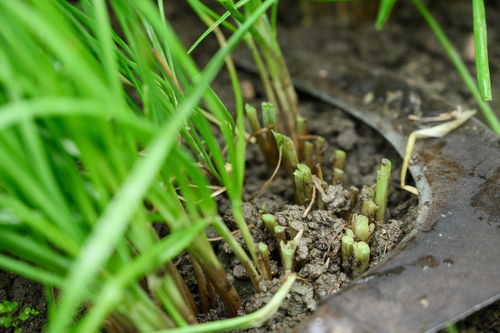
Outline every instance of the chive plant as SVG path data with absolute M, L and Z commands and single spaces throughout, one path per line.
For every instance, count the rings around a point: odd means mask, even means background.
M 253 27 L 249 30 L 249 34 L 245 38 L 245 42 L 250 50 L 261 79 L 268 100 L 273 106 L 275 110 L 275 116 L 278 120 L 275 124 L 280 132 L 290 137 L 295 143 L 299 142 L 297 130 L 299 114 L 299 106 L 297 94 L 292 83 L 290 75 L 277 38 L 277 12 L 278 0 L 273 5 L 270 14 L 262 15 Z M 226 11 L 221 16 L 198 0 L 187 0 L 205 23 L 209 25 L 208 30 L 191 46 L 190 51 L 197 47 L 209 33 L 216 30 L 219 25 L 223 25 L 231 31 L 233 31 L 243 24 L 262 2 L 262 0 L 255 1 L 243 0 L 236 2 L 232 0 L 216 0 Z M 232 18 L 234 22 L 229 22 L 228 18 Z
M 295 279 L 291 275 L 264 310 L 237 319 L 201 324 L 196 323 L 197 308 L 190 291 L 173 262 L 184 251 L 192 263 L 201 299 L 220 297 L 230 316 L 236 316 L 240 303 L 238 292 L 231 283 L 203 231 L 209 225 L 222 236 L 245 267 L 256 288 L 261 275 L 257 251 L 241 212 L 245 146 L 242 107 L 233 117 L 211 88 L 210 84 L 234 48 L 277 1 L 266 0 L 251 9 L 203 70 L 199 69 L 183 47 L 165 17 L 148 1 L 116 0 L 83 0 L 74 6 L 63 0 L 33 1 L 4 1 L 0 3 L 0 129 L 0 267 L 45 284 L 49 311 L 48 332 L 96 332 L 106 321 L 109 332 L 124 328 L 150 332 L 158 330 L 199 332 L 247 327 L 261 323 L 275 311 Z M 226 189 L 235 217 L 248 249 L 248 254 L 233 236 L 218 214 L 209 179 Z M 158 224 L 167 225 L 168 235 L 161 239 L 155 229 Z M 111 26 L 110 11 L 116 20 L 116 27 Z

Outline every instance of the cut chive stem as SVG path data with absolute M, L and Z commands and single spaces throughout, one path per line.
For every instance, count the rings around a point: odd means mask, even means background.
M 376 212 L 376 221 L 379 223 L 383 223 L 384 221 L 387 203 L 388 194 L 389 190 L 390 178 L 391 168 L 391 164 L 390 160 L 384 158 L 382 161 L 381 166 L 377 173 L 377 177 L 375 193 L 375 197 L 374 201 L 378 208 Z
M 322 165 L 323 163 L 324 150 L 325 144 L 325 140 L 323 137 L 319 136 L 318 136 L 314 144 L 315 154 L 315 163 L 318 164 Z
M 342 237 L 341 242 L 341 244 L 342 258 L 344 262 L 348 261 L 349 258 L 352 254 L 353 250 L 354 238 L 354 234 L 351 229 L 347 229 L 346 234 Z
M 294 239 L 286 243 L 284 241 L 280 241 L 280 251 L 282 262 L 283 267 L 285 272 L 285 274 L 289 273 L 293 270 L 294 264 L 294 259 L 295 253 L 303 233 L 303 230 L 300 230 L 294 238 Z
M 364 272 L 368 269 L 369 265 L 370 255 L 370 248 L 367 243 L 363 242 L 358 242 L 354 243 L 353 248 L 353 255 L 354 257 L 357 261 L 357 263 L 353 270 L 355 275 L 358 275 Z
M 369 198 L 365 198 L 362 203 L 361 212 L 362 215 L 366 216 L 370 221 L 374 220 L 376 212 L 379 207 L 373 200 Z
M 251 104 L 246 104 L 245 108 L 246 114 L 247 119 L 250 125 L 251 129 L 255 136 L 258 145 L 267 162 L 271 164 L 275 164 L 277 160 L 277 151 L 273 136 L 268 129 L 269 127 L 266 125 L 262 127 L 258 117 L 257 111 Z M 265 124 L 266 123 L 266 119 L 264 119 Z
M 282 149 L 283 159 L 287 172 L 291 175 L 293 175 L 293 172 L 297 169 L 298 159 L 297 153 L 294 142 L 289 137 L 279 133 L 272 131 L 273 134 L 276 141 L 277 148 Z
M 274 215 L 270 214 L 263 214 L 262 216 L 262 220 L 264 224 L 269 231 L 270 233 L 274 234 L 274 230 L 277 225 L 276 217 Z
M 346 156 L 346 152 L 342 150 L 338 149 L 336 149 L 334 155 L 333 168 L 336 169 L 345 170 Z
M 268 247 L 265 243 L 261 242 L 259 243 L 258 244 L 258 249 L 259 253 L 265 273 L 266 274 L 263 274 L 265 279 L 270 280 L 272 277 L 272 273 L 270 259 L 270 255 Z
M 332 181 L 333 185 L 345 184 L 345 174 L 343 170 L 338 168 L 334 168 L 333 173 Z
M 258 118 L 258 116 L 256 108 L 249 104 L 245 105 L 246 116 L 251 128 L 252 132 L 258 132 L 262 127 Z
M 281 242 L 286 242 L 286 231 L 285 227 L 279 225 L 274 228 L 274 235 L 276 240 L 278 244 Z
M 353 217 L 352 224 L 352 230 L 356 238 L 362 241 L 367 242 L 370 238 L 373 231 L 374 225 L 370 225 L 367 217 L 363 215 L 357 215 L 357 214 Z
M 263 122 L 264 123 L 264 127 L 271 127 L 275 128 L 276 126 L 276 112 L 274 104 L 270 102 L 262 102 L 261 106 Z
M 306 160 L 305 159 L 305 140 L 304 138 L 307 134 L 307 119 L 301 116 L 298 116 L 296 120 L 298 140 L 298 149 L 299 159 L 302 161 Z
M 307 165 L 303 164 L 298 164 L 296 169 L 293 174 L 295 183 L 296 193 L 296 199 L 298 204 L 303 206 L 310 202 L 312 194 L 312 174 L 310 169 Z

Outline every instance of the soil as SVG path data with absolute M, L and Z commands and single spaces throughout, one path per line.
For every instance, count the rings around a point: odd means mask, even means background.
M 46 321 L 46 304 L 42 285 L 26 279 L 20 276 L 2 271 L 0 271 L 0 303 L 7 301 L 18 303 L 16 309 L 10 312 L 10 316 L 16 324 L 8 328 L 0 326 L 0 332 L 11 333 L 26 332 L 40 332 Z M 29 307 L 38 312 L 25 320 L 21 320 L 20 316 L 23 310 Z M 7 317 L 7 314 L 1 314 L 0 317 Z M 15 330 L 20 328 L 20 332 Z
M 330 166 L 334 148 L 341 148 L 347 151 L 346 185 L 329 186 L 325 191 L 323 198 L 326 203 L 324 210 L 312 210 L 303 218 L 305 207 L 294 205 L 294 184 L 286 172 L 280 172 L 266 190 L 260 196 L 244 203 L 244 213 L 247 223 L 255 225 L 251 232 L 256 242 L 266 242 L 271 253 L 271 266 L 274 273 L 273 280 L 262 282 L 262 293 L 254 294 L 243 267 L 231 253 L 229 246 L 222 241 L 215 243 L 215 248 L 240 290 L 250 290 L 241 294 L 243 303 L 241 314 L 253 312 L 265 305 L 276 291 L 284 277 L 275 240 L 261 222 L 261 215 L 265 213 L 275 214 L 279 225 L 286 227 L 288 239 L 292 239 L 301 228 L 304 233 L 297 250 L 295 270 L 299 278 L 276 315 L 262 327 L 245 330 L 240 332 L 287 332 L 315 309 L 318 301 L 346 286 L 354 277 L 351 268 L 354 262 L 342 262 L 340 251 L 340 241 L 349 225 L 347 221 L 348 212 L 352 210 L 352 186 L 371 185 L 375 183 L 376 171 L 383 157 L 390 158 L 394 165 L 401 165 L 397 154 L 383 138 L 369 127 L 356 121 L 333 107 L 312 100 L 302 99 L 301 112 L 312 120 L 309 127 L 311 134 L 324 136 L 328 144 L 325 165 Z M 399 167 L 393 168 L 387 223 L 378 225 L 370 242 L 371 252 L 370 268 L 375 266 L 397 245 L 406 232 L 412 228 L 417 199 L 406 192 L 396 189 L 399 182 Z M 267 165 L 262 155 L 255 145 L 249 145 L 246 176 L 245 197 L 249 197 L 260 189 L 273 172 L 273 168 Z M 229 226 L 235 226 L 227 200 L 221 196 L 218 201 L 222 216 Z M 221 305 L 200 317 L 200 321 L 205 321 L 226 318 L 225 309 Z M 192 275 L 192 269 L 186 259 L 179 267 L 187 279 Z M 195 280 L 191 277 L 193 292 L 196 292 Z
M 303 207 L 293 205 L 293 183 L 281 172 L 266 191 L 259 197 L 243 204 L 248 223 L 256 225 L 251 231 L 257 241 L 266 241 L 272 252 L 274 280 L 262 284 L 263 293 L 253 295 L 250 284 L 238 262 L 228 255 L 228 249 L 222 241 L 214 243 L 220 256 L 232 274 L 243 298 L 242 311 L 246 313 L 254 311 L 266 303 L 278 287 L 282 274 L 274 242 L 258 223 L 263 212 L 276 214 L 279 223 L 291 230 L 306 229 L 298 253 L 297 269 L 299 278 L 277 314 L 263 328 L 246 330 L 246 332 L 272 332 L 285 331 L 307 316 L 315 307 L 318 300 L 341 289 L 353 278 L 349 264 L 342 263 L 339 254 L 339 240 L 346 227 L 346 207 L 338 206 L 312 211 L 302 219 Z M 445 97 L 455 104 L 470 105 L 474 103 L 457 73 L 425 24 L 408 2 L 399 1 L 389 23 L 382 32 L 376 32 L 371 21 L 338 20 L 326 15 L 314 16 L 314 24 L 303 31 L 304 39 L 290 40 L 286 38 L 287 30 L 304 29 L 295 10 L 298 6 L 283 6 L 280 16 L 282 44 L 300 43 L 305 48 L 312 44 L 319 45 L 340 63 L 358 63 L 375 68 L 381 68 L 412 79 L 417 84 Z M 381 261 L 397 243 L 412 224 L 411 214 L 416 200 L 395 188 L 400 161 L 395 152 L 376 132 L 327 105 L 301 97 L 301 112 L 312 120 L 309 127 L 312 133 L 324 136 L 328 142 L 327 159 L 331 157 L 333 148 L 342 148 L 348 152 L 347 187 L 340 190 L 349 192 L 349 187 L 374 184 L 376 167 L 382 157 L 390 158 L 395 166 L 389 201 L 389 223 L 378 227 L 371 241 L 372 252 L 371 267 Z M 6 300 L 19 302 L 19 309 L 30 306 L 40 314 L 20 323 L 23 332 L 41 332 L 46 319 L 46 305 L 42 287 L 21 277 L 0 271 L 0 302 Z M 432 1 L 431 8 L 462 55 L 467 59 L 472 28 L 470 1 L 462 0 L 450 6 L 447 1 Z M 190 45 L 205 29 L 181 1 L 171 1 L 166 4 L 166 11 L 186 45 Z M 496 303 L 457 324 L 460 332 L 500 332 L 500 304 Z M 248 165 L 245 191 L 247 197 L 256 192 L 269 177 L 272 171 L 263 161 L 259 151 L 253 145 L 248 148 Z M 491 59 L 500 59 L 500 44 L 492 42 L 498 39 L 500 31 L 500 2 L 488 1 L 487 6 Z M 247 96 L 254 105 L 263 97 L 258 85 L 249 77 L 242 75 Z M 213 40 L 209 39 L 194 52 L 202 65 L 217 50 Z M 225 101 L 231 102 L 229 85 L 224 75 L 216 83 L 216 89 Z M 500 63 L 491 61 L 491 81 L 500 83 Z M 224 310 L 219 306 L 199 321 L 225 317 Z M 194 277 L 182 260 L 179 265 L 191 286 L 195 285 Z M 221 196 L 220 209 L 227 223 L 233 220 L 227 209 L 227 203 Z M 493 84 L 493 96 L 500 96 L 500 85 Z M 492 108 L 500 111 L 499 98 L 495 98 Z M 473 61 L 468 61 L 468 65 L 474 74 Z M 15 330 L 0 328 L 3 333 Z M 295 53 L 286 57 L 301 56 Z

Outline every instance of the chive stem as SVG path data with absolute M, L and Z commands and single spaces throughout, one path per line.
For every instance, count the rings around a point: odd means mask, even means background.
M 271 127 L 275 128 L 276 126 L 276 112 L 274 104 L 270 102 L 262 102 L 261 107 L 264 126 L 269 128 Z
M 390 178 L 391 168 L 391 164 L 390 160 L 384 158 L 382 161 L 381 166 L 377 173 L 377 177 L 375 193 L 375 204 L 379 206 L 376 212 L 376 221 L 379 223 L 383 223 L 384 221 L 387 203 L 388 194 L 389 190 Z
M 265 243 L 261 242 L 259 243 L 258 244 L 258 248 L 259 254 L 261 259 L 265 274 L 263 274 L 265 279 L 270 280 L 272 277 L 272 273 L 270 259 L 270 255 L 268 247 Z
M 346 152 L 342 150 L 338 149 L 336 149 L 334 153 L 333 169 L 337 168 L 335 169 L 345 170 L 346 156 Z
M 312 194 L 312 174 L 310 169 L 307 165 L 303 164 L 298 164 L 296 169 L 293 174 L 295 183 L 296 193 L 296 199 L 298 204 L 303 206 L 310 202 Z
M 366 216 L 370 220 L 374 220 L 376 212 L 379 207 L 373 200 L 369 198 L 365 198 L 362 203 L 361 212 L 362 215 Z
M 471 93 L 473 95 L 487 122 L 490 127 L 495 133 L 500 134 L 500 121 L 490 106 L 484 102 L 482 98 L 476 83 L 459 54 L 459 53 L 452 44 L 438 23 L 421 0 L 412 0 L 413 3 L 436 36 L 464 82 Z
M 323 164 L 323 160 L 325 143 L 326 142 L 324 138 L 320 136 L 318 136 L 314 144 L 315 152 L 315 160 L 316 164 L 320 164 L 321 165 Z
M 334 168 L 333 173 L 332 181 L 333 185 L 345 184 L 345 174 L 343 170 L 338 168 Z
M 311 169 L 313 166 L 313 156 L 314 146 L 311 142 L 307 141 L 305 142 L 304 143 L 304 151 L 303 155 L 304 155 L 303 159 L 304 163 L 310 167 Z
M 352 230 L 356 238 L 362 241 L 366 242 L 370 239 L 371 233 L 372 235 L 374 225 L 369 225 L 369 221 L 367 217 L 363 215 L 359 215 L 355 214 L 353 218 L 352 223 Z
M 286 275 L 293 270 L 295 253 L 303 233 L 303 230 L 300 230 L 294 238 L 294 239 L 286 243 L 284 241 L 280 241 L 280 251 L 282 262 L 283 267 Z
M 362 242 L 358 242 L 354 243 L 353 248 L 353 255 L 354 257 L 357 261 L 357 263 L 353 270 L 355 275 L 361 274 L 367 270 L 369 266 L 370 252 L 370 248 L 366 242 L 360 241 Z
M 285 227 L 279 225 L 274 228 L 274 234 L 275 238 L 279 245 L 280 242 L 285 242 L 286 240 L 286 231 Z
M 289 137 L 279 133 L 272 131 L 273 134 L 276 141 L 276 146 L 277 144 L 278 149 L 282 149 L 283 157 L 284 164 L 287 171 L 291 176 L 293 173 L 297 167 L 298 162 L 298 158 L 297 153 L 294 142 Z
M 351 256 L 353 251 L 354 239 L 354 235 L 351 229 L 346 230 L 346 234 L 342 237 L 341 242 L 342 259 L 345 263 Z

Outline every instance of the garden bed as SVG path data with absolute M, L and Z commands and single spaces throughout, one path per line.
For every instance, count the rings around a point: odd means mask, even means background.
M 330 165 L 334 147 L 347 151 L 346 186 L 333 189 L 335 196 L 346 199 L 331 204 L 323 210 L 312 210 L 303 218 L 305 207 L 294 205 L 294 184 L 283 172 L 279 173 L 268 188 L 260 196 L 244 203 L 244 212 L 247 223 L 254 225 L 251 231 L 255 240 L 266 242 L 272 254 L 272 269 L 275 273 L 273 281 L 262 282 L 264 292 L 255 295 L 242 267 L 222 240 L 214 240 L 216 252 L 232 277 L 242 297 L 241 314 L 252 312 L 264 306 L 278 288 L 283 275 L 275 242 L 260 222 L 262 214 L 269 213 L 276 215 L 279 224 L 287 227 L 291 231 L 304 228 L 304 244 L 299 247 L 296 268 L 299 278 L 277 314 L 260 328 L 245 330 L 249 332 L 271 332 L 286 331 L 307 317 L 316 307 L 318 300 L 337 292 L 355 278 L 349 265 L 343 264 L 340 253 L 340 241 L 347 225 L 346 219 L 349 211 L 350 186 L 374 185 L 377 168 L 382 158 L 389 158 L 394 164 L 388 208 L 388 222 L 378 226 L 371 242 L 372 247 L 371 268 L 383 260 L 414 225 L 417 198 L 398 188 L 401 160 L 391 145 L 373 129 L 336 109 L 313 98 L 301 95 L 301 113 L 310 120 L 309 126 L 311 134 L 322 135 L 327 141 L 326 165 Z M 282 13 L 284 23 L 281 36 L 285 49 L 316 48 L 320 45 L 325 52 L 312 61 L 319 62 L 322 57 L 335 61 L 337 71 L 346 71 L 359 66 L 376 72 L 379 67 L 408 78 L 416 85 L 444 96 L 453 103 L 471 103 L 458 75 L 454 72 L 429 31 L 423 31 L 424 23 L 411 9 L 403 5 L 385 31 L 377 33 L 372 27 L 372 22 L 366 22 L 354 27 L 337 23 L 328 18 L 320 18 L 315 26 L 304 28 L 292 19 L 298 15 L 291 9 Z M 40 313 L 18 323 L 25 333 L 41 331 L 46 319 L 43 288 L 20 277 L 1 272 L 0 297 L 19 302 L 17 316 L 27 307 L 31 307 Z M 378 102 L 408 113 L 418 113 L 418 102 L 411 95 L 399 96 L 396 87 L 392 87 L 393 94 L 380 96 L 365 86 L 362 77 L 352 72 L 352 80 L 344 81 L 332 79 L 331 83 L 343 88 L 365 92 L 366 104 L 378 98 Z M 266 164 L 256 146 L 248 145 L 245 193 L 246 199 L 257 192 L 271 175 L 273 167 Z M 184 5 L 168 4 L 166 8 L 185 42 L 188 46 L 205 29 Z M 464 55 L 467 51 L 466 45 L 470 37 L 469 19 L 460 24 L 456 18 L 468 13 L 467 5 L 461 3 L 453 7 L 453 16 L 437 4 L 437 14 L 448 23 L 450 34 L 462 44 Z M 241 77 L 245 85 L 246 101 L 256 106 L 263 100 L 263 94 L 253 76 L 242 73 Z M 494 305 L 483 312 L 489 324 L 483 327 L 476 319 L 472 325 L 480 330 L 492 331 L 500 326 L 498 312 Z M 226 76 L 222 75 L 214 86 L 230 108 L 232 102 L 230 85 Z M 193 291 L 196 292 L 196 281 L 187 259 L 181 257 L 178 267 Z M 234 225 L 227 201 L 221 194 L 218 198 L 219 210 L 228 226 Z M 199 316 L 200 322 L 228 317 L 220 303 L 207 314 Z M 216 47 L 213 42 L 200 45 L 196 53 L 202 64 Z M 500 10 L 497 4 L 492 4 L 489 19 L 496 26 L 500 20 Z M 292 54 L 285 54 L 292 64 L 304 62 L 300 51 Z M 315 68 L 314 74 L 320 78 L 332 74 L 331 68 Z M 500 45 L 491 43 L 491 57 L 500 57 Z M 310 70 L 307 66 L 291 68 L 292 75 Z M 498 64 L 491 64 L 493 80 L 499 76 Z M 392 52 L 380 52 L 381 46 Z M 499 30 L 491 29 L 493 37 Z
M 246 222 L 255 226 L 251 231 L 256 242 L 262 241 L 267 244 L 272 256 L 272 269 L 275 274 L 273 280 L 262 282 L 262 293 L 254 294 L 250 282 L 246 276 L 243 266 L 232 256 L 229 247 L 222 241 L 216 241 L 219 256 L 234 277 L 236 286 L 241 290 L 242 302 L 241 314 L 254 312 L 267 303 L 280 285 L 284 275 L 275 241 L 261 222 L 261 214 L 268 213 L 275 215 L 279 224 L 286 227 L 292 233 L 297 233 L 301 228 L 305 231 L 298 249 L 295 267 L 299 277 L 277 314 L 260 328 L 251 329 L 247 332 L 276 332 L 289 331 L 298 323 L 306 318 L 315 308 L 318 301 L 340 290 L 356 277 L 352 272 L 350 263 L 342 263 L 341 249 L 341 239 L 349 225 L 347 215 L 350 209 L 352 195 L 350 186 L 374 185 L 376 172 L 383 157 L 390 158 L 396 166 L 401 164 L 398 155 L 388 143 L 372 129 L 348 116 L 339 110 L 317 101 L 304 98 L 302 102 L 303 112 L 311 121 L 310 125 L 311 133 L 325 137 L 328 143 L 327 156 L 333 156 L 333 148 L 341 148 L 347 151 L 346 186 L 330 187 L 334 199 L 324 210 L 312 210 L 304 217 L 305 206 L 294 205 L 294 184 L 284 171 L 280 172 L 268 188 L 258 197 L 244 203 L 244 211 Z M 396 167 L 393 171 L 388 208 L 387 223 L 378 225 L 370 242 L 371 253 L 370 268 L 383 260 L 413 226 L 417 198 L 397 187 L 400 168 Z M 260 152 L 250 144 L 247 161 L 246 196 L 249 197 L 258 191 L 271 176 L 272 170 L 265 162 Z M 207 316 L 201 315 L 201 321 L 220 319 L 227 315 L 223 307 L 220 303 L 217 309 L 211 310 Z M 221 199 L 219 207 L 226 223 L 231 226 L 235 225 L 225 199 Z M 182 271 L 186 280 L 190 280 L 196 293 L 196 281 L 193 276 L 190 264 L 186 264 Z M 331 159 L 324 164 L 332 165 Z

